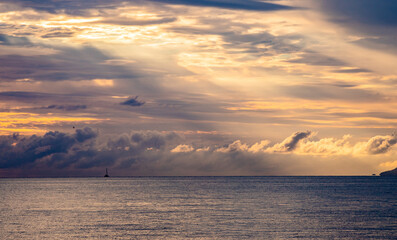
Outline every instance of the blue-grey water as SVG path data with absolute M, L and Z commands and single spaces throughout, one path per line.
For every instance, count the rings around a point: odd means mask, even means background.
M 367 177 L 140 177 L 136 178 L 60 178 L 38 179 L 0 179 L 0 239 L 397 239 L 397 178 Z

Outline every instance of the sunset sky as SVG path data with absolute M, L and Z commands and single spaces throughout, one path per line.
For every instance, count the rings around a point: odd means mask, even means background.
M 0 176 L 101 176 L 108 167 L 110 175 L 127 176 L 150 175 L 369 175 L 397 167 L 397 137 L 395 133 L 397 123 L 397 1 L 387 0 L 279 0 L 258 1 L 250 0 L 94 0 L 90 1 L 66 0 L 2 0 L 0 5 Z

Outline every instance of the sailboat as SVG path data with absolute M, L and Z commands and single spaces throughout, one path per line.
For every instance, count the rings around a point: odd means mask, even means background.
M 107 167 L 106 169 L 106 175 L 105 173 L 104 177 L 109 177 Z

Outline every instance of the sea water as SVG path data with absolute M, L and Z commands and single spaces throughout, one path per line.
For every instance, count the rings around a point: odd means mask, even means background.
M 0 179 L 0 239 L 367 239 L 397 239 L 397 178 L 369 177 L 148 177 L 114 178 L 50 178 Z

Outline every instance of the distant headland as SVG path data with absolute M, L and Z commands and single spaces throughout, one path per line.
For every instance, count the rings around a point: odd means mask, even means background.
M 397 177 L 397 168 L 396 168 L 393 170 L 387 171 L 380 173 L 380 176 L 393 176 Z

